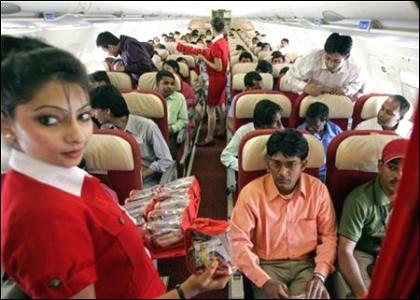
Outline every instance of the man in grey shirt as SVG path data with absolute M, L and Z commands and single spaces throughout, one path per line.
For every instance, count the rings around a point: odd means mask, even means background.
M 174 163 L 171 156 L 168 146 L 157 125 L 152 120 L 139 116 L 130 114 L 126 103 L 120 92 L 114 87 L 110 85 L 104 85 L 96 88 L 90 93 L 91 105 L 94 110 L 94 114 L 103 127 L 116 128 L 126 131 L 133 135 L 139 145 L 142 159 L 142 170 L 143 184 L 145 187 L 154 185 L 159 183 L 161 175 L 167 171 Z

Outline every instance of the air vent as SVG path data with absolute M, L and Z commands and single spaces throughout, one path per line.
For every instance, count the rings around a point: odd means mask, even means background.
M 17 13 L 21 11 L 21 7 L 15 4 L 7 2 L 1 2 L 1 15 L 8 14 L 13 14 Z

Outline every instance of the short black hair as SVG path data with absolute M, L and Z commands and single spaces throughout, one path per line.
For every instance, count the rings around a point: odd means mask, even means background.
M 176 73 L 179 73 L 180 69 L 180 67 L 177 61 L 175 60 L 166 60 L 163 64 L 163 65 L 167 64 L 168 65 L 174 69 Z
M 328 106 L 323 103 L 319 102 L 315 102 L 311 104 L 310 104 L 306 112 L 305 117 L 312 120 L 319 120 L 324 121 L 328 120 L 329 116 L 329 110 Z
M 400 106 L 400 113 L 403 118 L 408 111 L 409 111 L 410 107 L 410 103 L 404 96 L 400 95 L 393 95 L 389 97 L 393 100 L 391 101 L 399 102 Z
M 272 134 L 269 139 L 267 143 L 267 155 L 272 156 L 279 153 L 287 157 L 294 157 L 296 156 L 302 160 L 304 160 L 307 158 L 309 151 L 309 147 L 308 143 L 306 139 L 301 132 L 295 129 L 286 129 L 282 131 L 277 131 Z
M 263 99 L 256 104 L 253 115 L 253 121 L 255 129 L 261 128 L 272 125 L 274 117 L 277 113 L 282 112 L 282 108 L 276 103 L 267 99 Z
M 109 109 L 113 116 L 118 118 L 121 117 L 128 116 L 129 112 L 128 107 L 123 97 L 117 88 L 111 85 L 104 85 L 96 88 L 90 92 L 90 102 L 93 109 Z
M 286 57 L 279 51 L 274 51 L 271 56 L 272 56 L 272 61 L 277 58 L 281 58 L 284 62 L 286 59 Z
M 287 72 L 289 69 L 289 67 L 285 66 L 287 67 L 283 67 L 279 72 L 279 75 L 287 73 Z
M 262 81 L 262 77 L 261 76 L 258 72 L 254 71 L 250 71 L 252 72 L 248 72 L 244 77 L 244 83 L 245 87 L 252 87 L 253 85 L 253 81 Z
M 280 41 L 284 41 L 288 43 L 289 45 L 289 39 L 285 38 L 281 38 L 283 39 Z
M 92 82 L 102 82 L 102 81 L 106 83 L 107 84 L 111 84 L 109 77 L 107 74 L 107 72 L 105 71 L 99 70 L 101 71 L 96 71 L 93 73 L 89 74 L 89 80 Z
M 107 48 L 109 44 L 110 45 L 116 45 L 121 41 L 115 35 L 108 31 L 106 31 L 101 33 L 97 36 L 96 43 L 97 47 Z
M 21 52 L 29 51 L 42 48 L 53 47 L 39 39 L 25 36 L 21 37 L 17 37 L 8 35 L 1 35 L 1 61 L 3 62 L 9 55 L 14 53 Z
M 327 39 L 325 43 L 324 48 L 325 52 L 329 54 L 338 53 L 344 56 L 348 56 L 350 54 L 352 47 L 352 38 L 349 36 L 341 35 L 337 33 L 332 33 Z
M 211 20 L 211 25 L 215 30 L 217 33 L 221 33 L 224 30 L 225 26 L 223 19 L 218 17 L 216 17 Z
M 245 48 L 241 45 L 238 44 L 238 46 L 237 44 L 235 50 L 240 51 L 245 51 Z
M 253 62 L 253 58 L 250 52 L 245 51 L 241 53 L 239 57 L 239 62 L 244 58 L 248 58 L 252 61 L 250 62 Z
M 69 83 L 79 85 L 88 95 L 89 85 L 89 81 L 83 64 L 74 56 L 68 52 L 63 50 L 51 47 L 47 47 L 26 52 L 11 54 L 1 63 L 1 74 L 8 74 L 1 76 L 1 111 L 8 117 L 13 118 L 16 107 L 29 101 L 35 94 L 40 89 L 48 83 L 52 81 L 58 81 L 64 84 Z
M 169 77 L 175 80 L 175 76 L 170 72 L 169 71 L 161 70 L 162 71 L 158 71 L 156 75 L 156 84 L 158 85 L 161 80 L 165 77 Z
M 265 60 L 260 60 L 262 61 L 259 61 L 256 67 L 256 70 L 257 72 L 266 73 L 272 74 L 273 72 L 273 68 L 271 63 Z

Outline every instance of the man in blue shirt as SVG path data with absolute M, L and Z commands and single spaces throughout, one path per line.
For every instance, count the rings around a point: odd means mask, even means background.
M 319 102 L 315 102 L 310 105 L 307 110 L 305 117 L 305 123 L 301 124 L 298 129 L 307 131 L 316 137 L 323 145 L 326 154 L 329 145 L 332 140 L 343 131 L 339 126 L 332 122 L 328 120 L 329 116 L 329 108 L 324 104 Z M 319 178 L 323 181 L 325 181 L 326 171 L 326 164 L 324 163 L 320 168 L 319 174 Z

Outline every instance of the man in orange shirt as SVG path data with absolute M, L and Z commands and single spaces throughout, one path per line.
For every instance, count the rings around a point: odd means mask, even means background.
M 233 212 L 231 221 L 233 246 L 236 262 L 239 268 L 253 283 L 253 291 L 256 299 L 273 298 L 305 297 L 315 299 L 330 297 L 324 285 L 326 277 L 332 272 L 336 255 L 337 237 L 336 220 L 333 206 L 326 186 L 318 179 L 302 172 L 306 167 L 309 148 L 308 143 L 301 133 L 293 129 L 273 133 L 267 143 L 266 165 L 269 173 L 249 183 L 241 192 Z

